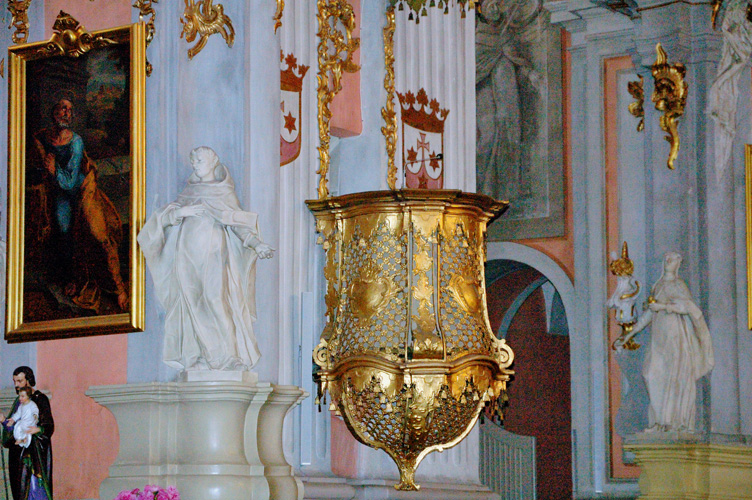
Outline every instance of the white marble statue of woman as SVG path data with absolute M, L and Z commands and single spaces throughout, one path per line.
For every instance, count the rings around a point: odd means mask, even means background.
M 696 381 L 710 372 L 714 364 L 713 348 L 709 331 L 701 311 L 693 301 L 687 285 L 678 276 L 678 270 L 683 258 L 677 253 L 669 252 L 664 256 L 662 276 L 653 287 L 651 296 L 648 300 L 648 310 L 640 317 L 626 341 L 650 324 L 651 330 L 650 348 L 646 355 L 642 372 L 646 383 L 650 401 L 648 431 L 684 431 L 693 432 L 695 428 L 696 398 Z
M 260 240 L 256 214 L 243 211 L 236 196 L 234 183 L 227 168 L 220 162 L 215 152 L 206 146 L 191 150 L 190 159 L 193 171 L 184 189 L 173 203 L 154 211 L 137 237 L 152 275 L 158 299 L 166 311 L 163 361 L 170 366 L 184 370 L 249 370 L 260 358 L 253 329 L 255 318 L 255 266 L 257 257 L 271 258 L 275 250 Z

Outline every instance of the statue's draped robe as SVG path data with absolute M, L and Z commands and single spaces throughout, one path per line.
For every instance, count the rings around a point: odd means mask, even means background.
M 151 272 L 159 301 L 166 310 L 163 360 L 175 369 L 248 369 L 258 361 L 259 355 L 252 325 L 255 320 L 255 264 L 257 255 L 252 246 L 258 239 L 257 215 L 241 210 L 232 180 L 224 165 L 215 168 L 216 182 L 201 182 L 194 173 L 175 202 L 155 212 L 147 221 L 138 238 Z M 215 214 L 230 211 L 234 214 L 231 226 L 222 224 L 209 214 L 176 220 L 173 211 L 180 207 L 202 204 Z
M 714 361 L 711 337 L 701 311 L 694 303 L 686 284 L 679 278 L 669 279 L 661 278 L 654 287 L 652 294 L 658 304 L 674 304 L 686 310 L 687 314 L 679 314 L 662 310 L 652 313 L 650 347 L 643 366 L 643 375 L 646 382 L 650 400 L 649 417 L 650 426 L 658 425 L 673 430 L 694 430 L 696 407 L 696 381 L 708 373 L 712 369 Z
M 42 432 L 33 435 L 31 445 L 27 448 L 23 448 L 15 444 L 12 431 L 2 426 L 2 445 L 8 448 L 8 469 L 12 495 L 14 500 L 26 500 L 29 495 L 32 473 L 38 477 L 38 483 L 42 485 L 46 491 L 48 498 L 52 500 L 52 456 L 51 437 L 54 431 L 54 422 L 48 397 L 40 391 L 36 390 L 30 398 L 39 408 L 39 420 L 38 425 Z M 20 400 L 16 399 L 10 413 L 15 413 Z

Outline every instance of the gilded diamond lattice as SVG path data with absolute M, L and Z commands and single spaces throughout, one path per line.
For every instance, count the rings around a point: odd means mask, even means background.
M 337 356 L 352 356 L 370 353 L 382 353 L 389 359 L 404 358 L 405 346 L 404 334 L 406 322 L 406 297 L 404 292 L 407 276 L 405 263 L 407 236 L 400 231 L 396 233 L 387 220 L 381 220 L 371 234 L 364 234 L 359 224 L 355 226 L 352 236 L 343 246 L 342 259 L 342 288 L 351 292 L 343 297 L 341 306 L 343 313 L 341 343 Z
M 461 223 L 457 223 L 454 227 L 447 228 L 446 235 L 441 245 L 443 262 L 443 272 L 441 276 L 441 288 L 443 292 L 440 297 L 441 315 L 444 320 L 442 324 L 442 329 L 451 329 L 451 333 L 445 332 L 447 355 L 447 359 L 455 359 L 464 355 L 474 353 L 487 353 L 492 347 L 492 341 L 487 334 L 488 328 L 484 316 L 476 311 L 468 311 L 463 303 L 457 299 L 457 294 L 450 292 L 452 278 L 456 276 L 473 282 L 481 280 L 483 271 L 481 267 L 482 263 L 478 256 L 473 235 L 469 235 Z M 476 299 L 485 302 L 485 297 Z

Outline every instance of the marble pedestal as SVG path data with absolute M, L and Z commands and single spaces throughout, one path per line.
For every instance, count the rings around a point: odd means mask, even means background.
M 667 436 L 643 435 L 627 439 L 624 450 L 635 454 L 635 461 L 641 468 L 639 483 L 641 493 L 640 500 L 705 500 L 752 500 L 752 445 L 743 442 L 731 443 L 726 440 L 709 439 L 688 435 L 675 435 L 676 439 L 668 440 Z
M 302 488 L 285 459 L 282 447 L 282 427 L 285 415 L 308 394 L 295 386 L 281 386 L 257 382 L 254 374 L 239 372 L 234 375 L 226 373 L 213 377 L 209 374 L 190 373 L 178 382 L 97 386 L 89 388 L 87 395 L 110 410 L 117 420 L 120 436 L 120 450 L 108 476 L 100 485 L 100 500 L 112 500 L 120 490 L 142 488 L 145 484 L 176 485 L 183 500 L 235 500 L 302 499 Z

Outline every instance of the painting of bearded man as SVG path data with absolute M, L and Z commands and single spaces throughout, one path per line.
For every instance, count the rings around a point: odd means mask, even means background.
M 38 182 L 30 187 L 37 196 L 32 211 L 41 224 L 33 228 L 39 245 L 50 247 L 45 251 L 47 259 L 44 279 L 49 293 L 58 303 L 72 311 L 90 311 L 100 314 L 107 305 L 103 303 L 103 289 L 115 297 L 110 307 L 124 311 L 128 304 L 128 295 L 120 269 L 119 246 L 122 241 L 122 222 L 113 203 L 97 185 L 97 166 L 87 155 L 83 138 L 71 129 L 74 107 L 70 100 L 63 98 L 54 103 L 51 114 L 53 125 L 35 132 L 29 163 Z

